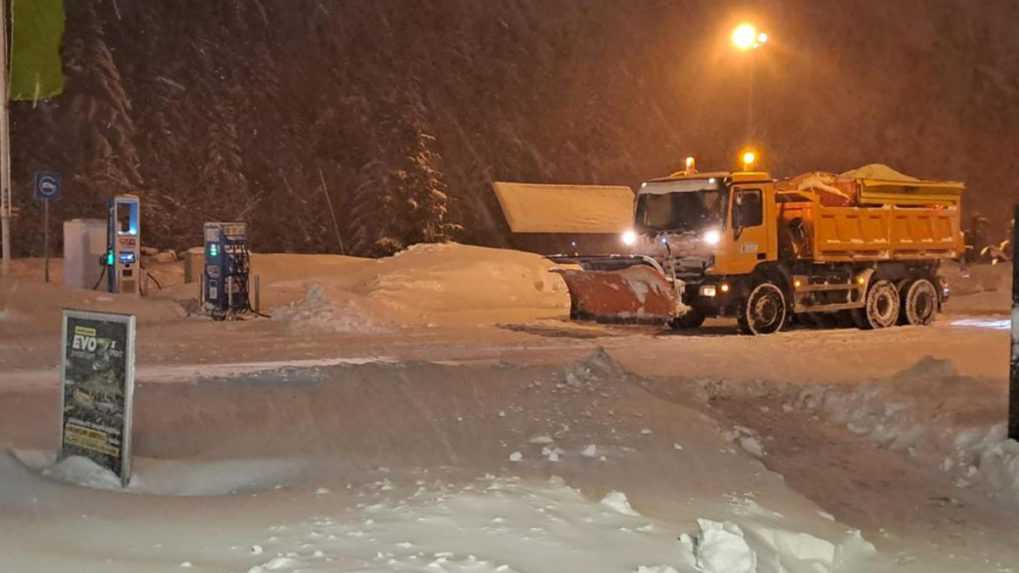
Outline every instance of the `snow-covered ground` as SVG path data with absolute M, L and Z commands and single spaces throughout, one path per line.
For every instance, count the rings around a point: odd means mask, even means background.
M 1003 440 L 1009 332 L 997 328 L 1006 318 L 1010 267 L 952 269 L 955 296 L 935 327 L 880 330 L 799 330 L 768 337 L 740 337 L 728 321 L 712 321 L 697 333 L 674 334 L 649 327 L 611 327 L 566 322 L 569 301 L 547 262 L 533 255 L 452 245 L 421 247 L 380 262 L 329 256 L 260 255 L 254 265 L 262 277 L 262 304 L 274 319 L 218 323 L 187 314 L 195 286 L 182 284 L 179 264 L 155 267 L 164 289 L 141 301 L 39 284 L 35 262 L 18 262 L 18 279 L 0 281 L 0 448 L 0 571 L 209 571 L 265 573 L 273 571 L 579 571 L 668 572 L 1018 571 L 1019 458 L 1016 443 Z M 136 312 L 140 320 L 134 478 L 127 490 L 83 459 L 54 463 L 59 316 L 61 305 Z

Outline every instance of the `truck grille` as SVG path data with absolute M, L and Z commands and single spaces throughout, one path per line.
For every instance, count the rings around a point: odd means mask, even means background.
M 677 277 L 687 282 L 698 282 L 704 276 L 706 268 L 711 265 L 710 257 L 678 257 L 673 260 L 674 270 Z

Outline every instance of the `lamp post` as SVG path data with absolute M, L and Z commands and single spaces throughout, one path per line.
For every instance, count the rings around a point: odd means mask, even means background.
M 10 272 L 11 244 L 10 227 L 12 212 L 12 199 L 10 177 L 10 145 L 8 107 L 9 98 L 8 89 L 8 83 L 7 2 L 0 2 L 0 275 L 5 276 Z
M 747 114 L 747 135 L 748 141 L 753 141 L 754 134 L 753 125 L 753 52 L 766 44 L 768 40 L 768 36 L 765 32 L 761 31 L 752 23 L 744 22 L 734 28 L 730 37 L 732 45 L 739 51 L 746 53 L 749 59 L 748 68 L 748 91 Z

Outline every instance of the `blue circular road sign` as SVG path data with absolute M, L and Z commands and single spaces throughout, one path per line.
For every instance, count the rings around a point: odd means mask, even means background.
M 34 194 L 36 199 L 41 200 L 54 200 L 60 197 L 61 189 L 61 177 L 59 173 L 45 171 L 35 172 L 34 183 Z

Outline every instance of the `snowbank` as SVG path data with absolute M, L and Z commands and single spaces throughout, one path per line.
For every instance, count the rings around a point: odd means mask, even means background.
M 25 466 L 47 477 L 70 484 L 91 488 L 118 491 L 126 493 L 168 496 L 215 496 L 269 490 L 283 483 L 292 483 L 300 477 L 306 468 L 307 462 L 285 459 L 242 459 L 209 461 L 191 460 L 163 460 L 148 458 L 135 458 L 132 476 L 128 487 L 122 487 L 120 477 L 86 457 L 72 456 L 57 462 L 55 452 L 35 450 L 12 450 L 11 455 Z
M 298 301 L 273 309 L 271 319 L 288 323 L 292 332 L 311 332 L 322 331 L 340 333 L 384 333 L 392 330 L 392 326 L 385 323 L 377 316 L 382 313 L 368 311 L 367 303 L 358 301 L 342 292 L 335 292 L 331 297 L 320 283 L 311 283 L 303 298 Z
M 379 270 L 374 276 L 356 286 L 354 290 L 394 309 L 401 317 L 422 322 L 495 322 L 569 316 L 569 295 L 561 276 L 550 272 L 555 264 L 539 255 L 525 252 L 450 244 L 424 244 L 414 246 L 390 258 L 378 261 Z
M 359 260 L 336 256 L 339 267 L 335 272 L 322 272 L 322 256 L 318 256 L 316 272 L 310 273 L 297 263 L 276 269 L 259 267 L 261 257 L 254 262 L 256 272 L 263 273 L 262 285 L 270 300 L 280 301 L 282 292 L 293 296 L 295 287 L 303 289 L 301 299 L 273 309 L 272 314 L 291 322 L 315 322 L 320 327 L 332 327 L 338 330 L 384 329 L 391 324 L 406 326 L 517 322 L 569 316 L 569 296 L 561 277 L 549 271 L 554 264 L 539 255 L 517 251 L 449 244 L 418 244 L 391 257 L 375 260 Z M 278 260 L 285 260 L 285 255 L 273 255 Z
M 696 571 L 691 553 L 676 543 L 674 530 L 638 514 L 624 515 L 589 500 L 555 476 L 545 483 L 489 476 L 472 484 L 456 488 L 419 485 L 408 497 L 373 495 L 340 521 L 324 516 L 303 522 L 282 524 L 273 531 L 270 539 L 252 539 L 250 545 L 301 549 L 258 558 L 247 572 L 310 570 L 405 571 L 429 571 L 495 573 L 558 571 L 673 571 L 687 573 Z
M 0 335 L 6 325 L 22 333 L 27 329 L 58 332 L 61 326 L 62 308 L 68 308 L 134 314 L 139 323 L 154 323 L 178 320 L 186 315 L 184 309 L 174 301 L 162 299 L 142 298 L 131 295 L 122 295 L 82 289 L 66 289 L 55 283 L 46 284 L 39 279 L 20 278 L 16 275 L 12 278 L 0 278 Z
M 992 264 L 971 265 L 963 268 L 956 264 L 943 265 L 940 272 L 947 280 L 952 292 L 952 296 L 945 306 L 945 312 L 953 314 L 997 314 L 1010 312 L 1011 298 L 1012 264 Z
M 706 573 L 757 573 L 757 556 L 747 543 L 741 529 L 733 523 L 720 523 L 704 519 L 697 519 L 701 531 L 690 543 L 696 558 L 697 567 Z
M 79 456 L 72 456 L 41 470 L 42 474 L 52 478 L 86 487 L 115 490 L 121 488 L 121 479 L 111 471 L 98 465 L 90 459 Z
M 822 386 L 809 388 L 800 392 L 799 403 L 802 407 L 824 413 L 831 420 L 844 425 L 853 433 L 866 436 L 879 445 L 934 464 L 953 476 L 958 487 L 968 487 L 978 482 L 987 485 L 993 495 L 1019 502 L 1019 443 L 1006 439 L 1004 399 L 992 382 L 960 376 L 950 362 L 927 357 L 886 382 L 861 385 L 855 388 Z
M 613 506 L 627 498 L 622 492 L 613 492 L 609 506 L 588 499 L 557 476 L 541 483 L 509 477 L 488 476 L 461 488 L 425 486 L 422 481 L 409 497 L 387 497 L 382 490 L 358 505 L 358 510 L 340 521 L 325 517 L 274 526 L 269 539 L 252 539 L 250 545 L 301 549 L 258 558 L 247 572 L 317 570 L 329 564 L 330 570 L 435 571 L 489 573 L 563 571 L 674 573 L 830 573 L 855 570 L 874 554 L 866 542 L 860 550 L 851 534 L 846 543 L 832 543 L 805 533 L 770 530 L 749 522 L 741 524 L 698 519 L 700 532 L 677 543 L 677 526 L 640 515 L 626 503 L 627 512 Z
M 295 331 L 320 331 L 344 333 L 384 333 L 400 327 L 490 324 L 505 322 L 527 322 L 549 318 L 566 318 L 569 314 L 569 295 L 561 276 L 548 271 L 555 265 L 538 254 L 449 243 L 416 245 L 389 258 L 369 259 L 331 255 L 253 254 L 252 269 L 260 282 L 261 308 Z M 59 331 L 60 309 L 66 307 L 135 314 L 141 323 L 173 321 L 187 317 L 186 308 L 197 312 L 198 283 L 183 284 L 183 262 L 161 263 L 152 269 L 163 285 L 145 297 L 113 295 L 99 291 L 61 288 L 58 279 L 48 285 L 42 283 L 37 260 L 19 260 L 12 278 L 0 279 L 0 326 L 29 323 Z
M 700 518 L 696 520 L 700 531 L 692 535 L 683 533 L 679 540 L 693 555 L 698 571 L 705 573 L 831 573 L 857 571 L 877 555 L 875 547 L 864 539 L 858 530 L 849 530 L 839 541 L 831 541 L 803 532 L 785 528 L 776 520 L 763 521 L 748 519 L 740 524 L 730 521 L 721 522 Z

